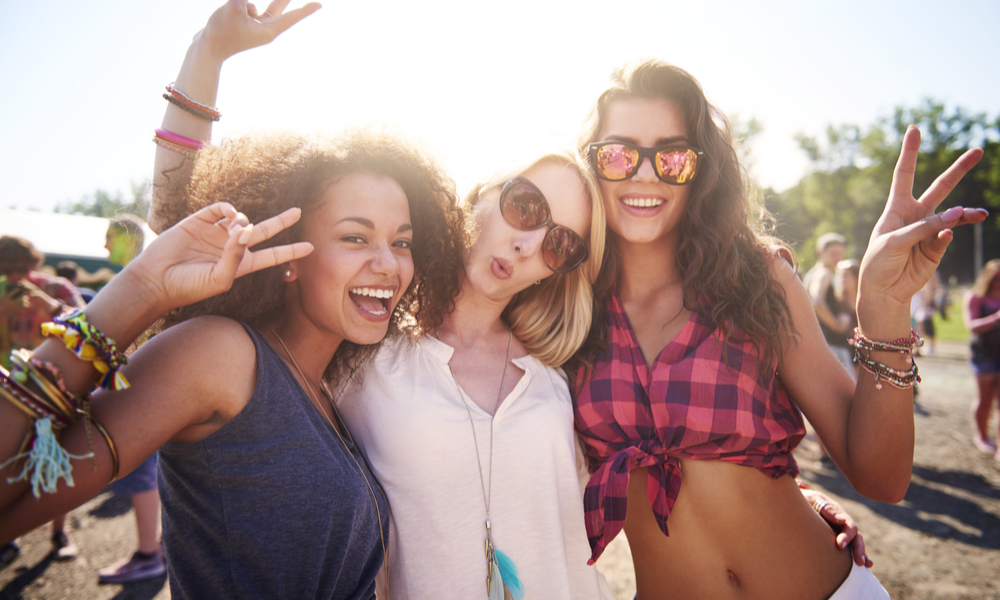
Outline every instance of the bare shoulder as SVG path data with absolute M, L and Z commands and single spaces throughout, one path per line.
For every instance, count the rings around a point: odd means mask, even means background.
M 241 324 L 229 318 L 214 316 L 204 316 L 189 320 L 174 326 L 153 337 L 140 351 L 146 353 L 156 352 L 162 359 L 164 354 L 169 354 L 171 362 L 180 361 L 199 371 L 199 364 L 206 368 L 216 369 L 220 367 L 245 365 L 247 361 L 255 362 L 255 348 L 252 340 Z
M 177 398 L 174 402 L 184 402 L 180 398 L 197 399 L 198 411 L 203 415 L 194 422 L 216 420 L 235 415 L 245 406 L 256 386 L 256 349 L 253 341 L 240 323 L 224 317 L 206 316 L 195 318 L 174 326 L 155 336 L 134 354 L 125 370 L 126 376 L 136 385 L 149 390 L 169 389 Z

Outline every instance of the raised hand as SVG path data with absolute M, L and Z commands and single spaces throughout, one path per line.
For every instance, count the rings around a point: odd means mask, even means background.
M 964 224 L 982 222 L 988 214 L 985 210 L 954 207 L 936 215 L 935 210 L 961 179 L 982 157 L 983 151 L 978 148 L 967 151 L 936 179 L 918 200 L 913 197 L 912 188 L 920 142 L 920 131 L 911 125 L 905 133 L 901 154 L 895 169 L 889 198 L 883 213 L 873 230 L 868 249 L 863 259 L 859 283 L 860 293 L 881 295 L 883 300 L 893 300 L 908 306 L 913 295 L 925 285 L 938 265 L 953 236 L 951 228 Z
M 322 7 L 318 2 L 311 2 L 301 7 L 284 12 L 290 0 L 274 0 L 263 13 L 259 13 L 255 5 L 244 0 L 230 0 L 212 14 L 205 28 L 195 36 L 195 40 L 205 42 L 217 59 L 223 60 L 239 52 L 269 43 L 286 30 Z
M 297 222 L 301 215 L 300 209 L 293 208 L 255 225 L 248 223 L 246 218 L 228 203 L 218 203 L 199 210 L 166 231 L 128 266 L 128 274 L 143 291 L 146 301 L 154 303 L 164 311 L 196 302 L 229 290 L 236 278 L 252 272 L 306 256 L 314 248 L 307 241 L 250 252 L 248 247 L 264 241 Z

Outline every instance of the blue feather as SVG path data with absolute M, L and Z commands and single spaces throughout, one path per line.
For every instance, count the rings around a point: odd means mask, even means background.
M 508 556 L 498 549 L 495 549 L 495 555 L 504 586 L 508 589 L 513 600 L 522 600 L 524 597 L 524 587 L 518 577 L 517 569 L 514 563 Z

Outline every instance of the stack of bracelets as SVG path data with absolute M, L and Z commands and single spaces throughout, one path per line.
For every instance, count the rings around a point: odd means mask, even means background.
M 214 107 L 197 102 L 170 84 L 166 86 L 166 93 L 162 94 L 166 100 L 185 111 L 201 119 L 212 121 L 218 121 L 221 117 L 221 113 Z M 194 157 L 198 150 L 205 146 L 205 142 L 193 139 L 162 129 L 156 129 L 153 142 L 164 148 L 188 157 Z
M 197 102 L 170 84 L 166 86 L 167 93 L 162 95 L 167 101 L 199 118 L 212 121 L 220 121 L 221 115 L 217 108 Z
M 33 494 L 37 499 L 42 491 L 54 493 L 60 477 L 73 486 L 71 459 L 90 458 L 92 470 L 96 470 L 94 459 L 91 424 L 104 439 L 112 457 L 112 481 L 118 478 L 119 466 L 117 449 L 107 429 L 91 415 L 89 394 L 80 398 L 67 390 L 62 373 L 56 365 L 36 359 L 29 350 L 22 349 L 11 352 L 11 372 L 0 367 L 0 396 L 14 404 L 34 422 L 15 456 L 1 464 L 0 469 L 20 459 L 26 459 L 20 475 L 7 479 L 9 483 L 30 478 Z M 128 383 L 118 371 L 128 360 L 105 335 L 87 322 L 84 313 L 78 310 L 41 326 L 45 336 L 58 336 L 81 360 L 90 361 L 102 375 L 99 385 L 106 389 L 119 390 L 128 388 Z M 59 443 L 56 434 L 82 418 L 86 429 L 89 453 L 82 456 L 70 455 Z
M 876 380 L 876 389 L 882 390 L 882 380 L 899 389 L 908 389 L 921 380 L 918 369 L 912 358 L 915 349 L 923 345 L 924 341 L 917 332 L 911 329 L 911 336 L 907 338 L 901 338 L 892 342 L 883 342 L 872 340 L 861 334 L 859 330 L 855 327 L 854 338 L 849 343 L 855 347 L 855 361 L 862 367 L 874 376 Z M 871 357 L 871 351 L 886 351 L 906 355 L 910 358 L 910 368 L 905 370 L 899 370 L 875 361 Z

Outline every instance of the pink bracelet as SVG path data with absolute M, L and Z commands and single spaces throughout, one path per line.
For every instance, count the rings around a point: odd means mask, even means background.
M 192 139 L 163 129 L 156 129 L 155 132 L 156 137 L 173 144 L 194 150 L 199 150 L 203 148 L 206 143 L 201 141 Z

